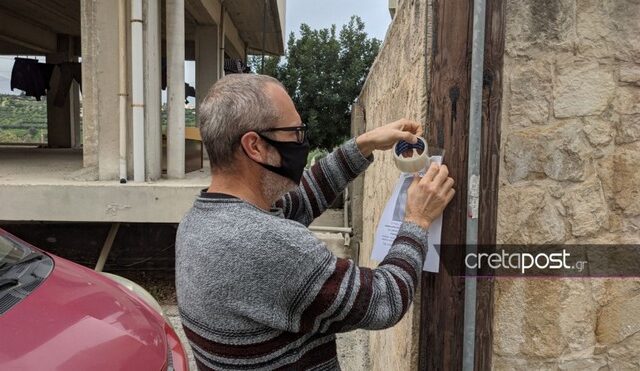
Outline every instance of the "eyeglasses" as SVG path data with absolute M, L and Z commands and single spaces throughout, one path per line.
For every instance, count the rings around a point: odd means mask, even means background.
M 307 135 L 308 126 L 305 124 L 301 124 L 303 125 L 292 127 L 272 128 L 260 131 L 259 133 L 273 132 L 277 131 L 294 132 L 296 133 L 296 139 L 297 143 L 304 143 Z

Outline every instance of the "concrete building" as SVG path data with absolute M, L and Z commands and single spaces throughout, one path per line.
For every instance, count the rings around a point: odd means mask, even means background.
M 203 162 L 198 130 L 184 127 L 184 60 L 195 61 L 196 106 L 205 96 L 210 86 L 223 76 L 225 59 L 237 59 L 246 62 L 249 54 L 281 55 L 284 51 L 285 0 L 59 0 L 26 0 L 0 4 L 0 53 L 6 55 L 45 55 L 47 63 L 82 62 L 82 88 L 74 83 L 63 106 L 53 105 L 53 97 L 47 97 L 48 144 L 46 148 L 0 147 L 0 221 L 177 223 L 190 205 L 199 190 L 208 184 L 210 176 L 206 162 L 198 170 L 190 172 L 188 161 Z M 161 90 L 163 66 L 166 66 L 168 123 L 166 130 L 161 127 Z

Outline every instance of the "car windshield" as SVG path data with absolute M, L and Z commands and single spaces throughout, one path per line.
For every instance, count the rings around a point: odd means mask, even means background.
M 0 235 L 0 268 L 11 266 L 25 257 L 30 253 L 29 249 L 21 245 L 17 242 L 4 235 Z

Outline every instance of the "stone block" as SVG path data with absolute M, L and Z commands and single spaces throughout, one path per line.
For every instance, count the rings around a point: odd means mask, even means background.
M 525 303 L 524 280 L 496 280 L 495 285 L 493 329 L 493 349 L 495 354 L 503 356 L 517 356 L 520 352 L 521 346 L 525 341 L 526 334 L 523 331 L 523 319 L 526 314 L 525 309 Z
M 562 280 L 557 284 L 563 287 L 558 292 L 561 296 L 557 309 L 554 310 L 558 312 L 558 320 L 560 331 L 568 346 L 563 350 L 562 359 L 578 364 L 583 360 L 589 362 L 593 354 L 592 349 L 597 343 L 595 333 L 596 324 L 595 321 L 599 308 L 597 301 L 593 298 L 591 283 L 589 280 Z M 562 368 L 569 370 L 570 368 Z
M 507 2 L 506 17 L 506 52 L 510 55 L 528 55 L 535 49 L 546 50 L 550 49 L 559 50 L 570 50 L 575 41 L 575 0 L 549 0 L 527 1 L 511 0 Z
M 636 370 L 640 369 L 640 352 L 637 351 L 640 349 L 640 332 L 636 332 L 635 334 L 628 337 L 618 343 L 610 345 L 606 348 L 609 367 L 613 370 Z
M 596 146 L 603 146 L 609 144 L 613 137 L 613 127 L 615 123 L 600 117 L 589 116 L 582 119 L 583 125 L 582 130 L 590 144 Z
M 504 147 L 504 156 L 506 175 L 509 182 L 514 183 L 524 180 L 542 179 L 546 177 L 561 181 L 581 181 L 585 179 L 586 167 L 589 161 L 592 150 L 588 142 L 582 134 L 584 124 L 578 120 L 570 120 L 551 127 L 539 128 L 530 128 L 512 132 L 506 138 Z
M 619 87 L 616 91 L 615 97 L 613 101 L 613 107 L 615 111 L 621 114 L 640 114 L 640 87 L 629 85 L 631 86 L 627 86 Z
M 543 188 L 526 185 L 524 186 L 509 186 L 500 188 L 498 214 L 498 242 L 508 244 L 531 244 L 560 243 L 564 241 L 566 234 L 565 221 L 559 211 L 559 206 Z
M 595 334 L 595 318 L 597 311 L 597 306 L 590 292 L 590 282 L 583 280 L 552 280 L 528 280 L 524 287 L 527 306 L 525 310 L 524 321 L 525 342 L 522 347 L 521 353 L 532 359 L 547 358 L 550 362 L 549 366 L 562 364 L 566 361 L 584 358 L 588 358 L 590 351 L 596 343 Z
M 573 137 L 565 137 L 558 141 L 550 141 L 546 148 L 547 154 L 546 158 L 542 157 L 544 173 L 551 179 L 562 181 L 566 180 L 573 181 L 582 181 L 585 176 L 585 167 L 588 162 L 587 155 L 589 148 L 580 136 L 576 135 Z
M 620 297 L 619 299 L 608 304 L 601 309 L 597 319 L 597 326 L 596 333 L 598 342 L 605 345 L 618 343 L 637 333 L 640 333 L 640 294 L 635 294 L 637 295 Z
M 567 306 L 565 300 L 569 292 L 568 281 L 554 280 L 526 280 L 523 289 L 525 293 L 525 313 L 523 317 L 523 329 L 525 341 L 520 348 L 520 354 L 525 357 L 530 358 L 538 357 L 543 358 L 555 358 L 561 356 L 567 349 L 571 341 L 576 341 L 565 336 L 561 322 L 561 317 L 564 311 L 577 308 L 572 305 Z
M 640 21 L 640 8 L 636 0 L 578 0 L 576 9 L 577 19 L 577 51 L 584 56 L 591 56 L 601 58 L 609 58 L 613 57 L 618 60 L 640 63 Z
M 631 145 L 621 147 L 615 152 L 613 160 L 612 184 L 613 198 L 617 206 L 628 216 L 636 216 L 640 215 L 640 166 L 640 147 L 635 143 Z
M 545 65 L 528 65 L 522 66 L 514 65 L 510 79 L 510 93 L 509 110 L 510 120 L 514 125 L 523 126 L 528 126 L 532 124 L 545 124 L 549 121 L 550 105 L 550 101 L 552 98 L 552 88 L 551 73 Z
M 549 369 L 565 371 L 564 370 L 570 371 L 577 370 L 606 370 L 608 363 L 604 356 L 598 357 L 586 356 L 586 358 L 582 358 L 566 360 L 562 360 L 554 367 L 552 367 Z
M 621 115 L 619 121 L 616 126 L 616 130 L 615 141 L 616 144 L 622 144 L 631 143 L 640 140 L 640 114 L 636 114 L 634 115 Z
M 599 115 L 605 110 L 615 91 L 613 72 L 611 68 L 592 61 L 576 60 L 571 59 L 558 66 L 558 73 L 554 85 L 554 115 L 559 118 L 564 118 L 578 116 Z
M 562 203 L 566 210 L 569 223 L 571 226 L 571 232 L 574 237 L 581 237 L 591 235 L 597 232 L 608 224 L 608 209 L 600 181 L 595 177 L 578 185 L 567 191 L 562 199 Z
M 627 63 L 621 65 L 619 69 L 619 81 L 629 83 L 635 83 L 636 85 L 640 84 L 640 65 L 631 63 Z

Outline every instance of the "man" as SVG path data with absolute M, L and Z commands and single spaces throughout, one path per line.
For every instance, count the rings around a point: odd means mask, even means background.
M 408 191 L 406 216 L 389 254 L 376 269 L 359 267 L 351 260 L 337 258 L 306 227 L 332 203 L 338 194 L 373 161 L 372 151 L 390 149 L 400 139 L 414 143 L 422 132 L 419 124 L 404 119 L 376 129 L 348 141 L 308 170 L 304 170 L 309 149 L 305 126 L 282 85 L 276 79 L 259 75 L 230 75 L 215 83 L 200 107 L 201 134 L 210 159 L 212 178 L 210 187 L 202 192 L 180 224 L 176 241 L 176 286 L 182 323 L 200 370 L 219 369 L 249 370 L 258 369 L 329 370 L 340 369 L 336 355 L 335 333 L 358 329 L 380 329 L 391 327 L 401 319 L 411 303 L 427 248 L 427 230 L 432 220 L 439 216 L 454 194 L 446 166 L 431 166 L 423 178 L 416 176 Z

